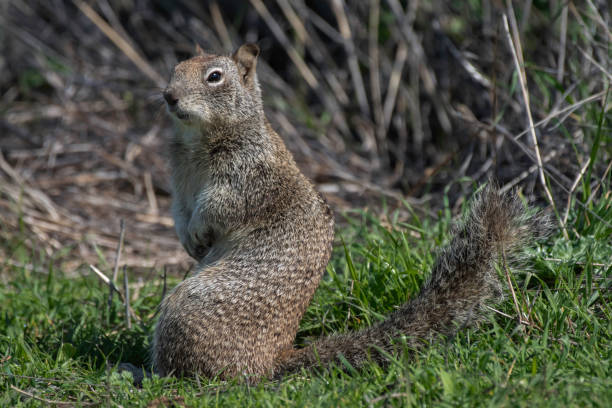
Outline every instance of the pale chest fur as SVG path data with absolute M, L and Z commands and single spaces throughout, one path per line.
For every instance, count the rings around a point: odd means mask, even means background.
M 201 162 L 194 159 L 193 152 L 183 152 L 175 159 L 182 164 L 174 167 L 172 171 L 173 201 L 180 203 L 187 215 L 191 214 L 198 203 L 202 204 L 205 199 L 205 192 L 208 187 L 208 182 L 207 171 L 201 167 Z
M 202 211 L 205 207 L 209 189 L 209 180 L 205 157 L 205 153 L 198 148 L 194 140 L 196 136 L 184 131 L 180 140 L 175 141 L 170 150 L 172 187 L 172 213 L 175 223 L 176 231 L 182 244 L 187 245 L 190 239 L 188 228 L 194 217 L 194 213 Z

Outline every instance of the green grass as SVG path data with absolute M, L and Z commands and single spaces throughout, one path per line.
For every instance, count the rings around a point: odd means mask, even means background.
M 160 279 L 148 279 L 131 304 L 142 320 L 127 330 L 122 304 L 115 298 L 109 314 L 107 287 L 84 269 L 79 277 L 67 277 L 64 271 L 50 269 L 44 274 L 4 265 L 0 287 L 0 406 L 40 406 L 48 403 L 23 395 L 23 391 L 45 400 L 118 406 L 146 406 L 151 402 L 192 406 L 609 406 L 612 402 L 611 355 L 612 309 L 610 305 L 611 240 L 612 204 L 609 190 L 591 204 L 601 220 L 592 219 L 582 208 L 571 212 L 570 223 L 573 238 L 568 242 L 558 230 L 547 241 L 526 250 L 526 267 L 515 270 L 519 300 L 530 304 L 533 327 L 518 326 L 514 320 L 492 312 L 485 323 L 422 349 L 393 357 L 387 368 L 371 364 L 359 372 L 333 367 L 321 373 L 305 372 L 276 381 L 264 381 L 256 386 L 205 379 L 156 378 L 145 380 L 142 389 L 134 388 L 129 377 L 117 373 L 114 366 L 118 361 L 145 364 L 154 323 L 153 316 L 161 296 Z M 300 327 L 298 344 L 328 333 L 358 329 L 373 323 L 417 292 L 434 259 L 433 250 L 449 238 L 449 211 L 442 211 L 439 220 L 413 218 L 407 222 L 382 221 L 362 211 L 349 214 L 349 225 L 342 229 L 330 267 Z M 20 237 L 4 244 L 15 255 L 26 238 Z M 498 310 L 515 316 L 511 299 L 507 299 Z M 37 255 L 30 255 L 29 261 L 45 262 Z

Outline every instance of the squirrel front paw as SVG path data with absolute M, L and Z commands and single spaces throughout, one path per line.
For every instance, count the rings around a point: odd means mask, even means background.
M 194 222 L 193 217 L 192 219 L 187 227 L 187 233 L 183 245 L 191 257 L 199 261 L 209 252 L 213 239 L 213 234 L 211 230 L 203 225 L 201 222 Z
M 184 246 L 189 255 L 193 258 L 198 261 L 202 260 L 208 253 L 211 247 L 195 244 L 192 242 L 186 244 Z

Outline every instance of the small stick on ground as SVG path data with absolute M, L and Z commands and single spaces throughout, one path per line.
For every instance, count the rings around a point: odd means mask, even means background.
M 125 232 L 125 224 L 123 218 L 120 221 L 120 234 L 115 256 L 115 260 L 113 272 L 113 276 L 111 282 L 116 282 L 117 277 L 118 273 L 119 265 L 120 258 L 123 247 L 124 238 Z M 109 288 L 108 307 L 107 306 L 108 314 L 106 315 L 110 316 L 111 307 L 112 307 L 113 288 L 109 284 Z
M 585 163 L 576 177 L 569 191 L 567 200 L 566 209 L 563 219 L 563 225 L 566 225 L 569 214 L 571 203 L 572 194 L 576 188 L 586 171 L 590 163 L 591 159 L 590 156 Z
M 490 310 L 500 315 L 510 319 L 513 319 L 513 316 L 510 315 L 492 307 L 488 305 L 484 305 L 485 308 Z
M 103 273 L 97 268 L 93 265 L 90 264 L 89 266 L 91 270 L 93 270 L 96 274 L 99 277 L 117 293 L 122 303 L 125 302 L 125 298 L 121 292 L 111 280 Z M 142 320 L 133 310 L 128 304 L 130 315 L 137 320 L 140 321 Z
M 37 396 L 19 388 L 11 384 L 11 389 L 23 395 L 38 401 L 45 403 L 46 405 L 65 406 L 73 406 L 77 403 L 72 401 L 67 401 L 51 400 Z M 80 402 L 79 400 L 78 404 L 82 406 L 98 405 L 98 403 L 90 402 Z
M 125 299 L 125 308 L 126 320 L 127 328 L 130 329 L 132 328 L 131 322 L 130 309 L 130 300 L 128 280 L 127 266 L 124 265 L 123 270 L 123 275 L 124 279 L 123 280 Z
M 517 360 L 517 357 L 515 357 L 507 373 L 506 378 L 504 382 L 504 386 L 506 386 L 508 382 L 512 372 Z
M 115 291 L 118 295 L 120 299 L 122 302 L 124 301 L 122 293 L 119 290 L 115 285 L 113 281 L 110 279 L 96 267 L 95 266 L 90 264 L 89 266 L 91 270 L 93 270 L 102 280 L 102 281 Z
M 511 293 L 515 309 L 516 309 L 518 322 L 522 324 L 529 325 L 529 322 L 524 321 L 515 291 L 514 290 L 510 275 L 510 272 L 506 260 L 505 252 L 502 248 L 502 253 L 503 267 L 504 271 L 507 281 L 509 289 Z

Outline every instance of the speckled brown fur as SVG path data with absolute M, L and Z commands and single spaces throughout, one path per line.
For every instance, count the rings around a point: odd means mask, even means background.
M 177 65 L 164 95 L 179 129 L 170 146 L 173 193 L 173 214 L 178 235 L 186 249 L 199 263 L 197 273 L 181 283 L 163 300 L 153 346 L 153 368 L 159 375 L 202 375 L 226 378 L 245 375 L 255 378 L 280 374 L 335 361 L 340 353 L 354 366 L 359 366 L 369 358 L 383 362 L 379 349 L 392 351 L 392 339 L 404 334 L 413 346 L 437 334 L 450 334 L 455 328 L 475 321 L 480 304 L 501 294 L 494 266 L 501 248 L 510 256 L 531 234 L 532 218 L 526 217 L 519 203 L 489 187 L 476 202 L 469 217 L 437 259 L 431 277 L 416 299 L 401 307 L 384 321 L 362 331 L 325 338 L 302 350 L 293 350 L 293 343 L 301 318 L 317 287 L 330 257 L 333 238 L 333 216 L 328 206 L 313 186 L 300 172 L 281 139 L 266 121 L 255 69 L 259 47 L 246 43 L 231 57 L 202 54 Z
M 175 103 L 169 108 L 179 119 L 179 130 L 170 147 L 173 191 L 173 212 L 179 237 L 186 248 L 199 262 L 197 274 L 178 285 L 163 301 L 153 346 L 153 367 L 160 375 L 188 375 L 197 372 L 204 375 L 230 378 L 240 374 L 259 376 L 271 373 L 279 351 L 291 348 L 301 318 L 315 291 L 330 256 L 333 237 L 333 217 L 325 201 L 298 169 L 290 153 L 265 119 L 255 69 L 257 46 L 244 45 L 231 57 L 201 55 L 177 65 L 167 90 L 166 99 Z M 223 72 L 223 82 L 214 86 L 208 86 L 205 75 L 216 68 Z

